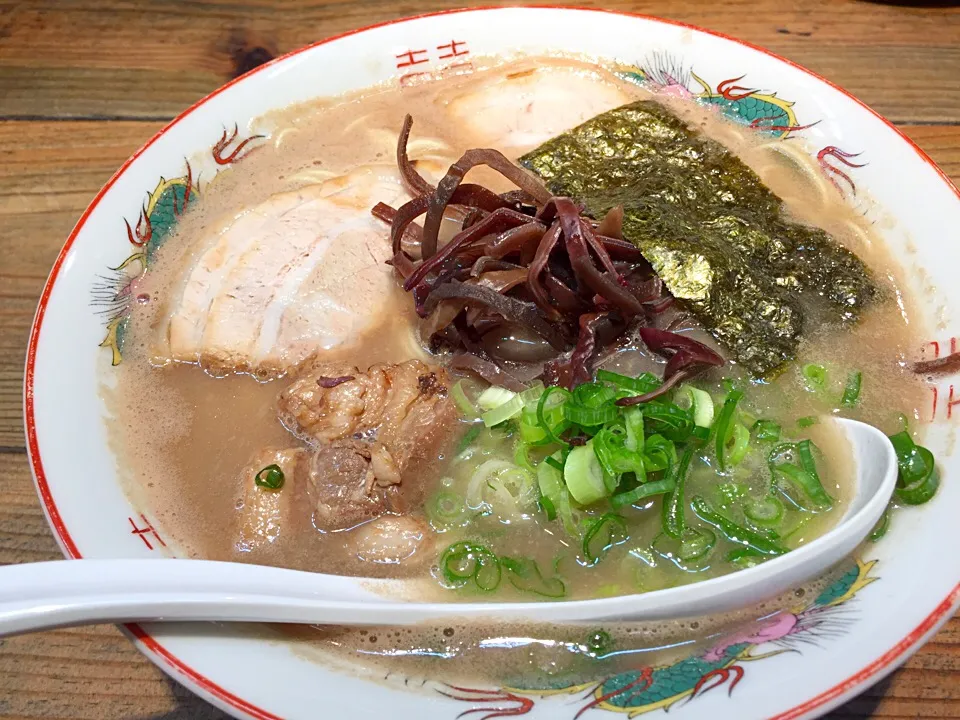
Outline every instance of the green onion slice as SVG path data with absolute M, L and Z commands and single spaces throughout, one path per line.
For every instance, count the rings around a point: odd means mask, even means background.
M 906 504 L 913 505 L 923 504 L 931 499 L 938 489 L 940 480 L 934 457 L 927 448 L 915 444 L 908 431 L 903 431 L 889 437 L 894 447 L 898 461 L 899 474 L 895 494 L 898 499 Z
M 440 571 L 446 584 L 451 587 L 463 587 L 472 582 L 480 590 L 486 592 L 494 590 L 500 583 L 502 571 L 498 557 L 485 546 L 467 541 L 460 541 L 448 547 L 440 557 Z
M 891 508 L 888 506 L 884 511 L 882 515 L 871 531 L 868 537 L 871 542 L 877 542 L 887 533 L 890 524 Z
M 589 527 L 583 538 L 583 555 L 589 565 L 595 565 L 610 548 L 623 543 L 629 538 L 626 520 L 620 515 L 613 513 L 606 513 L 594 521 Z
M 618 408 L 614 405 L 610 405 L 593 408 L 585 407 L 574 402 L 569 402 L 564 405 L 564 415 L 565 419 L 572 423 L 588 427 L 599 426 L 616 421 L 619 415 Z
M 749 448 L 750 434 L 746 427 L 742 424 L 738 422 L 733 426 L 732 440 L 727 457 L 727 462 L 730 467 L 735 467 L 741 463 L 745 457 Z
M 592 443 L 575 447 L 569 453 L 563 467 L 563 477 L 571 496 L 582 505 L 588 505 L 608 495 L 610 491 L 607 486 L 606 474 L 595 453 Z
M 446 490 L 441 490 L 428 501 L 426 505 L 427 514 L 432 524 L 441 528 L 447 528 L 462 525 L 467 517 L 467 509 L 462 498 L 453 492 Z
M 519 394 L 513 394 L 513 396 L 504 402 L 480 415 L 485 426 L 489 428 L 493 427 L 514 417 L 520 413 L 524 406 L 524 402 L 522 398 Z
M 841 399 L 841 406 L 847 408 L 852 408 L 858 403 L 861 392 L 862 382 L 862 371 L 854 371 L 849 374 Z
M 651 392 L 657 388 L 662 384 L 660 380 L 650 373 L 645 372 L 635 378 L 630 377 L 607 370 L 602 369 L 597 371 L 596 377 L 598 381 L 607 382 L 613 385 L 618 389 L 629 393 L 629 395 L 640 395 Z
M 687 445 L 679 462 L 671 467 L 666 476 L 674 482 L 674 489 L 664 498 L 662 508 L 662 523 L 663 531 L 669 536 L 677 539 L 681 538 L 685 529 L 685 479 L 694 451 L 692 446 Z
M 566 441 L 562 440 L 558 435 L 563 432 L 562 426 L 555 427 L 548 422 L 545 415 L 546 412 L 555 408 L 560 407 L 568 401 L 571 395 L 568 391 L 557 386 L 549 386 L 541 395 L 538 401 L 536 415 L 538 423 L 549 441 L 555 443 L 563 445 L 567 445 Z M 552 403 L 548 405 L 549 400 L 553 397 L 559 398 Z
M 285 477 L 283 472 L 279 465 L 275 464 L 271 464 L 261 469 L 255 476 L 255 485 L 262 488 L 273 490 L 278 490 L 282 488 L 285 481 Z
M 776 446 L 772 449 L 768 457 L 768 464 L 775 479 L 779 474 L 786 478 L 801 491 L 820 508 L 828 508 L 833 506 L 833 499 L 823 487 L 812 454 L 812 445 L 808 439 L 797 443 L 783 443 Z M 795 457 L 799 463 L 799 466 L 790 461 Z
M 726 453 L 726 448 L 733 431 L 732 425 L 737 405 L 743 396 L 742 391 L 732 390 L 727 396 L 716 422 L 716 455 L 719 468 L 722 472 L 726 472 L 728 468 Z
M 478 437 L 482 429 L 481 425 L 477 424 L 470 427 L 461 439 L 456 451 L 456 455 L 459 455 L 465 451 Z
M 611 507 L 618 509 L 628 505 L 633 505 L 644 499 L 658 495 L 668 493 L 674 490 L 676 486 L 674 478 L 666 478 L 656 481 L 644 483 L 632 490 L 615 495 L 610 500 Z
M 552 521 L 547 503 L 552 506 L 564 529 L 572 537 L 579 537 L 579 530 L 574 520 L 571 507 L 569 493 L 563 481 L 562 466 L 558 453 L 553 456 L 549 457 L 537 467 L 537 480 L 541 498 L 541 506 Z M 558 470 L 550 460 L 560 466 Z
M 702 496 L 695 496 L 691 502 L 691 507 L 700 519 L 719 530 L 728 540 L 754 550 L 764 555 L 775 556 L 785 554 L 787 549 L 760 533 L 745 527 L 725 517 L 712 509 L 707 501 Z
M 636 452 L 643 452 L 645 443 L 644 436 L 644 423 L 642 410 L 637 407 L 629 407 L 623 412 L 626 434 L 624 441 L 624 446 L 629 450 Z
M 527 592 L 544 597 L 555 598 L 563 597 L 566 593 L 566 587 L 561 578 L 556 576 L 548 578 L 544 577 L 537 562 L 531 558 L 521 557 L 501 557 L 500 562 L 508 574 L 508 578 L 513 586 L 523 592 Z
M 714 418 L 714 403 L 710 393 L 690 385 L 684 385 L 679 392 L 679 398 L 686 401 L 693 413 L 694 422 L 698 427 L 709 428 L 712 426 Z
M 782 431 L 780 425 L 772 421 L 763 419 L 759 419 L 753 424 L 752 431 L 756 440 L 760 442 L 764 442 L 771 441 L 776 442 L 780 437 Z
M 755 522 L 764 525 L 778 525 L 783 519 L 785 510 L 783 502 L 773 496 L 767 496 L 762 498 L 749 500 L 744 506 L 744 513 L 746 517 Z
M 646 438 L 644 452 L 644 457 L 645 467 L 648 472 L 653 472 L 665 470 L 678 462 L 678 456 L 675 444 L 661 435 L 657 434 L 652 434 Z
M 468 397 L 463 386 L 465 381 L 460 380 L 451 387 L 451 397 L 463 417 L 470 420 L 475 419 L 480 416 L 474 403 Z
M 821 391 L 825 389 L 827 382 L 827 369 L 822 365 L 810 363 L 802 366 L 801 373 L 807 386 L 810 391 Z

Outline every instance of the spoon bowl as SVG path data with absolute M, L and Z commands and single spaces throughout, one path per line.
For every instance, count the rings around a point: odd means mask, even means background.
M 845 514 L 828 533 L 790 552 L 748 569 L 688 585 L 648 593 L 589 600 L 514 603 L 442 603 L 398 600 L 401 581 L 368 579 L 313 573 L 263 566 L 199 560 L 74 560 L 8 566 L 0 569 L 0 636 L 70 625 L 106 622 L 183 620 L 355 625 L 403 625 L 457 618 L 477 618 L 558 623 L 586 623 L 602 621 L 646 621 L 722 612 L 744 607 L 776 595 L 819 574 L 853 552 L 879 520 L 893 492 L 897 475 L 896 453 L 887 437 L 874 427 L 854 420 L 832 419 L 849 439 L 856 463 L 856 488 Z

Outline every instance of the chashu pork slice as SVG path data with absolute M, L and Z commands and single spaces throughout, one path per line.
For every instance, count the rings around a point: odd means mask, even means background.
M 577 126 L 601 113 L 626 104 L 633 99 L 607 71 L 573 65 L 547 65 L 506 65 L 503 72 L 485 74 L 482 80 L 466 84 L 461 93 L 451 99 L 445 107 L 456 124 L 467 129 L 477 146 L 495 147 L 512 158 L 540 145 L 550 139 Z
M 321 349 L 329 349 L 348 343 L 383 319 L 379 311 L 395 291 L 391 268 L 384 263 L 390 255 L 388 227 L 370 215 L 370 208 L 381 200 L 396 206 L 409 199 L 395 170 L 388 166 L 367 166 L 317 185 L 278 194 L 236 216 L 223 219 L 201 243 L 193 265 L 188 269 L 178 302 L 173 306 L 168 327 L 169 354 L 171 360 L 195 362 L 219 369 L 274 373 L 286 371 Z

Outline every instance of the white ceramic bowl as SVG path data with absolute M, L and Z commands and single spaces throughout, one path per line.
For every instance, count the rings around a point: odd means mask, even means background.
M 800 136 L 828 174 L 878 225 L 886 241 L 909 270 L 915 293 L 923 293 L 927 326 L 937 330 L 925 348 L 928 357 L 953 351 L 960 331 L 960 289 L 954 290 L 952 270 L 960 260 L 960 193 L 922 151 L 877 114 L 831 83 L 785 60 L 735 40 L 679 24 L 600 10 L 513 8 L 447 12 L 384 24 L 326 40 L 267 64 L 210 95 L 179 116 L 121 167 L 84 213 L 56 261 L 41 298 L 29 343 L 24 398 L 29 452 L 37 488 L 55 536 L 67 557 L 152 557 L 175 554 L 144 508 L 133 506 L 121 490 L 105 433 L 106 411 L 97 393 L 101 376 L 108 373 L 113 326 L 105 328 L 101 311 L 124 299 L 101 276 L 153 243 L 172 219 L 173 198 L 182 208 L 187 158 L 192 176 L 209 175 L 243 156 L 259 114 L 297 102 L 348 91 L 478 55 L 566 52 L 612 60 L 641 69 L 650 82 L 668 85 L 751 119 L 773 116 L 783 135 Z M 642 669 L 603 679 L 585 699 L 581 688 L 543 688 L 482 690 L 453 689 L 422 677 L 413 693 L 405 680 L 384 684 L 335 671 L 243 628 L 214 626 L 126 626 L 141 650 L 174 678 L 238 718 L 298 718 L 349 715 L 452 719 L 476 705 L 479 716 L 574 714 L 583 707 L 636 714 L 671 707 L 671 718 L 801 718 L 819 716 L 892 670 L 936 631 L 960 604 L 960 525 L 955 519 L 960 487 L 952 482 L 960 467 L 952 445 L 955 385 L 947 377 L 931 388 L 926 443 L 941 461 L 945 479 L 935 502 L 898 515 L 889 536 L 849 562 L 849 572 L 816 598 L 806 598 L 763 630 L 726 637 L 708 651 L 666 666 Z M 731 692 L 704 693 L 721 683 Z

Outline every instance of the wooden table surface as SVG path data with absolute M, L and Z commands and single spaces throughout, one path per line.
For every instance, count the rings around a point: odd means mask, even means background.
M 226 81 L 275 56 L 321 38 L 375 22 L 452 6 L 442 0 L 203 0 L 196 2 L 117 0 L 0 0 L 0 564 L 55 559 L 60 556 L 35 497 L 25 455 L 21 405 L 22 373 L 27 336 L 40 290 L 57 252 L 81 212 L 114 170 L 174 115 Z M 956 181 L 960 181 L 960 6 L 946 1 L 885 3 L 851 1 L 610 0 L 601 6 L 672 18 L 730 34 L 771 49 L 835 81 L 902 127 Z M 225 717 L 164 677 L 114 627 L 100 626 L 0 640 L 0 718 L 200 720 Z M 904 669 L 832 714 L 830 718 L 960 718 L 960 618 L 954 618 Z

